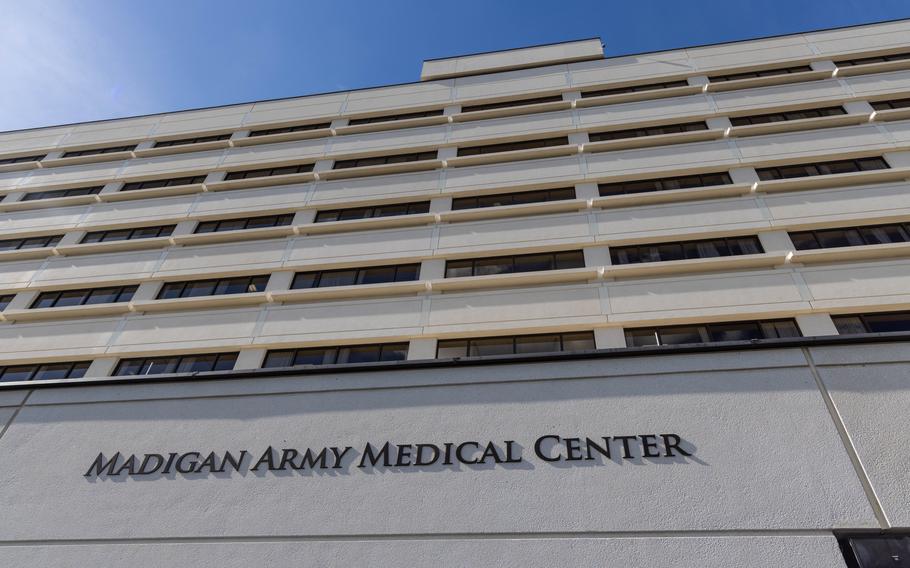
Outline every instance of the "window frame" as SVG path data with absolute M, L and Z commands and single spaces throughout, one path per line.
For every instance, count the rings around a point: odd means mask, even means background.
M 233 181 L 268 177 L 292 175 L 311 173 L 315 167 L 315 162 L 302 163 L 284 166 L 277 166 L 244 170 L 239 170 L 227 172 L 223 181 Z M 296 171 L 284 172 L 280 171 L 291 169 Z M 277 171 L 282 173 L 275 173 Z
M 764 254 L 765 252 L 758 235 L 744 235 L 740 236 L 720 237 L 709 239 L 701 239 L 685 241 L 671 241 L 611 247 L 609 251 L 612 265 L 619 266 L 637 264 L 646 264 L 656 262 L 673 262 L 681 260 L 687 260 L 730 257 L 737 256 L 746 256 L 752 254 Z M 719 254 L 715 256 L 687 256 L 687 247 L 710 243 L 722 243 L 727 254 Z M 645 258 L 649 258 L 653 255 L 642 253 L 646 249 L 652 249 L 672 246 L 679 247 L 680 258 L 648 260 L 640 260 Z M 735 241 L 747 241 L 756 248 L 758 252 L 732 253 L 734 247 L 743 248 Z M 622 254 L 628 258 L 633 250 L 638 261 L 623 261 Z
M 272 274 L 258 274 L 254 275 L 175 281 L 164 282 L 156 295 L 155 300 L 170 300 L 192 298 L 259 293 L 266 290 L 265 289 Z M 216 293 L 220 286 L 228 285 L 228 281 L 246 279 L 246 283 L 243 287 L 248 291 L 243 292 L 228 292 Z M 206 286 L 211 284 L 211 292 L 206 294 L 190 295 L 186 292 L 196 287 Z M 262 290 L 249 291 L 249 287 L 253 285 L 258 281 L 262 284 Z M 177 296 L 170 296 L 170 289 L 178 289 Z
M 415 282 L 420 280 L 420 263 L 408 263 L 404 264 L 383 265 L 312 271 L 301 271 L 295 273 L 289 290 L 301 290 L 347 286 L 360 286 L 404 282 Z M 390 270 L 394 271 L 392 279 L 387 281 L 365 283 L 360 282 L 364 274 L 372 270 Z M 335 274 L 340 274 L 346 272 L 353 272 L 353 282 L 349 284 L 330 284 L 322 287 L 323 278 Z M 312 276 L 312 286 L 297 286 L 298 280 L 302 280 L 309 276 Z M 399 275 L 404 276 L 406 271 L 414 270 L 414 278 L 399 279 Z
M 89 231 L 80 239 L 79 244 L 94 244 L 108 242 L 119 242 L 131 240 L 139 240 L 172 236 L 171 235 L 176 227 L 176 225 L 152 225 L 140 227 L 119 229 L 111 229 L 96 231 Z M 128 232 L 128 237 L 120 239 L 104 239 L 108 234 L 121 233 L 125 231 Z M 137 234 L 152 229 L 157 229 L 157 234 L 153 236 L 133 236 Z M 98 235 L 101 236 L 96 240 L 88 240 L 93 239 Z
M 19 202 L 37 201 L 49 199 L 94 195 L 100 193 L 104 186 L 86 186 L 82 187 L 53 190 L 38 191 L 25 193 Z
M 262 228 L 271 228 L 287 226 L 292 226 L 295 213 L 285 213 L 281 214 L 266 215 L 251 217 L 240 217 L 221 219 L 206 221 L 200 221 L 195 228 L 193 234 L 206 234 L 231 231 L 234 230 L 250 230 Z M 228 229 L 221 229 L 221 224 L 239 221 L 243 221 L 244 226 L 242 228 Z M 250 228 L 249 225 L 253 222 L 266 220 L 269 219 L 274 219 L 273 224 Z M 204 226 L 215 224 L 213 230 L 201 230 Z
M 117 377 L 140 376 L 145 376 L 161 374 L 192 373 L 224 371 L 232 371 L 240 352 L 218 352 L 216 353 L 202 353 L 164 356 L 130 358 L 120 359 L 117 364 L 111 376 Z M 178 371 L 179 367 L 187 360 L 193 358 L 214 356 L 212 369 L 191 371 Z M 170 360 L 174 360 L 173 370 L 162 373 L 149 373 L 154 364 Z M 147 368 L 146 372 L 138 372 L 126 374 L 121 373 L 126 365 L 138 365 L 140 371 Z M 219 369 L 221 362 L 231 360 L 230 369 Z
M 892 168 L 882 156 L 869 157 L 838 160 L 829 160 L 821 162 L 811 162 L 759 168 L 755 168 L 757 175 L 762 182 L 804 178 L 805 177 L 815 177 L 825 175 L 841 175 L 849 173 L 856 173 L 870 171 L 880 171 Z M 856 168 L 850 171 L 831 173 L 822 173 L 820 169 L 829 167 L 851 164 Z M 792 169 L 801 168 L 805 171 L 810 171 L 809 167 L 813 169 L 815 173 L 806 173 L 799 175 L 783 175 L 782 170 Z M 864 168 L 863 163 L 876 161 L 885 167 Z
M 438 150 L 415 152 L 377 156 L 364 157 L 333 161 L 332 170 L 341 170 L 362 167 L 369 167 L 396 164 L 430 161 L 438 159 Z
M 273 349 L 267 351 L 260 368 L 265 369 L 274 369 L 345 364 L 372 364 L 385 362 L 406 360 L 409 349 L 409 341 L 388 342 L 365 344 L 355 344 L 336 346 L 320 346 L 283 349 Z M 378 359 L 371 361 L 339 361 L 344 350 L 360 349 L 376 348 L 378 352 Z M 300 352 L 313 352 L 322 351 L 322 363 L 306 363 L 294 364 Z M 269 365 L 270 358 L 275 358 L 289 356 L 290 365 Z M 393 354 L 403 351 L 403 357 L 397 357 L 384 358 L 386 353 Z
M 464 343 L 464 355 L 445 356 L 444 359 L 470 357 L 510 356 L 521 355 L 533 355 L 547 353 L 582 352 L 589 350 L 569 350 L 565 348 L 567 336 L 578 336 L 585 335 L 584 341 L 590 340 L 592 351 L 597 349 L 593 331 L 581 330 L 583 331 L 525 334 L 497 336 L 488 336 L 438 340 L 435 358 L 440 359 L 440 351 L 447 348 L 456 348 L 454 344 Z M 519 353 L 518 342 L 522 340 L 532 340 L 536 338 L 546 338 L 549 337 L 558 337 L 560 348 L 556 351 L 532 351 Z M 511 339 L 511 353 L 483 355 L 471 355 L 472 347 L 474 343 L 493 340 L 503 340 L 502 344 Z M 578 341 L 577 337 L 571 341 Z
M 394 217 L 429 213 L 431 201 L 417 201 L 415 202 L 395 203 L 380 205 L 326 210 L 317 212 L 313 223 L 334 222 L 377 218 Z M 406 206 L 408 212 L 390 215 L 376 215 L 376 212 L 387 207 L 398 207 L 400 206 Z M 346 219 L 339 218 L 345 213 L 351 214 L 358 211 L 362 211 L 372 213 L 368 216 L 356 217 Z M 426 209 L 418 211 L 411 211 L 412 208 Z M 324 218 L 333 216 L 333 214 L 337 217 L 334 219 Z
M 40 292 L 30 304 L 27 309 L 44 309 L 67 308 L 78 307 L 88 305 L 105 305 L 119 303 L 127 303 L 131 301 L 138 288 L 138 284 L 132 285 L 108 286 L 93 288 L 65 289 Z M 111 302 L 88 303 L 93 294 L 112 290 L 117 298 Z M 64 295 L 73 295 L 76 294 L 82 294 L 78 303 L 61 306 L 57 305 L 61 300 Z M 51 305 L 38 305 L 46 302 L 50 298 Z
M 461 278 L 496 275 L 574 269 L 586 267 L 582 249 L 573 249 L 571 250 L 534 253 L 472 258 L 458 259 L 447 259 L 443 278 Z M 521 260 L 529 260 L 533 257 L 542 257 L 549 255 L 553 268 L 538 270 L 514 270 Z M 510 270 L 486 274 L 477 274 L 478 268 L 478 263 L 486 263 L 490 266 L 494 266 L 493 261 L 499 261 L 509 260 L 509 263 L 499 263 L 500 266 L 510 266 Z M 470 263 L 471 275 L 450 275 L 450 271 L 458 269 L 449 265 Z M 579 266 L 559 267 L 561 262 L 566 263 L 566 259 L 560 260 L 560 256 L 580 258 L 581 262 Z
M 513 142 L 476 145 L 470 146 L 458 147 L 456 155 L 458 157 L 478 156 L 508 152 L 565 146 L 569 145 L 568 135 L 559 137 L 540 138 Z
M 588 133 L 590 143 L 606 142 L 620 140 L 645 137 L 705 131 L 710 130 L 705 120 L 680 123 L 676 123 L 628 129 L 593 132 Z
M 714 187 L 735 184 L 728 170 L 659 178 L 634 179 L 621 182 L 598 183 L 598 193 L 600 197 L 610 197 L 620 195 L 632 195 L 636 194 L 708 187 Z M 662 187 L 668 184 L 679 182 L 691 182 L 698 182 L 684 187 Z M 644 186 L 651 183 L 652 188 L 629 191 L 629 186 Z M 711 176 L 719 179 L 721 183 L 712 183 Z M 613 188 L 621 190 L 618 192 L 608 192 Z

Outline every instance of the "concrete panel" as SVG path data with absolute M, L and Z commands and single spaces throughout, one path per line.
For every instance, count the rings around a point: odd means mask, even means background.
M 517 67 L 537 66 L 583 59 L 603 58 L 603 47 L 599 38 L 580 40 L 498 51 L 473 54 L 424 61 L 420 75 L 422 81 L 455 75 L 489 73 Z
M 480 255 L 502 248 L 537 246 L 547 244 L 576 243 L 580 244 L 593 241 L 588 224 L 588 216 L 583 212 L 561 215 L 536 216 L 514 219 L 501 219 L 479 222 L 448 224 L 440 226 L 438 248 L 440 252 L 475 251 Z
M 102 185 L 114 177 L 125 162 L 105 162 L 100 163 L 77 165 L 61 167 L 30 170 L 27 176 L 22 176 L 17 185 L 20 189 L 33 188 L 54 184 L 69 184 L 86 186 L 93 185 Z M 15 177 L 11 172 L 10 176 L 14 179 L 3 179 L 0 183 L 0 187 L 6 188 L 6 181 L 14 182 Z
M 446 171 L 445 188 L 449 191 L 487 188 L 501 186 L 528 184 L 542 184 L 550 182 L 577 180 L 582 177 L 581 164 L 578 157 L 571 156 L 536 160 L 529 160 L 471 167 L 453 168 Z
M 70 227 L 74 227 L 86 212 L 91 208 L 87 206 L 72 207 L 5 212 L 0 213 L 0 225 L 4 234 L 8 233 L 12 234 L 20 230 L 24 231 L 45 229 L 51 232 L 60 231 Z
M 21 323 L 0 326 L 0 354 L 5 362 L 24 361 L 34 360 L 39 357 L 69 357 L 73 360 L 84 360 L 94 355 L 103 353 L 106 346 L 114 335 L 119 319 L 113 318 L 104 318 L 32 323 Z
M 435 146 L 445 143 L 447 128 L 444 124 L 426 127 L 339 136 L 332 139 L 330 151 L 333 155 L 340 154 L 386 150 L 389 154 L 406 153 L 409 148 Z
M 46 266 L 33 278 L 33 284 L 46 286 L 83 283 L 87 281 L 98 282 L 147 278 L 152 274 L 162 255 L 162 251 L 154 250 L 150 251 L 137 251 L 79 256 L 60 256 L 49 259 Z
M 549 131 L 558 131 L 574 129 L 571 111 L 565 110 L 563 111 L 515 116 L 496 119 L 454 123 L 451 128 L 448 140 L 452 142 L 464 142 L 488 137 L 515 136 L 533 133 L 539 133 L 543 138 Z
M 225 150 L 213 150 L 215 151 L 185 153 L 128 160 L 118 174 L 119 178 L 132 178 L 142 176 L 156 176 L 167 173 L 180 174 L 173 177 L 182 177 L 187 172 L 195 172 L 212 170 L 218 166 Z
M 311 200 L 312 204 L 325 204 L 328 208 L 344 206 L 359 199 L 386 199 L 427 198 L 431 195 L 439 192 L 441 170 L 404 174 L 379 176 L 331 181 L 321 181 L 316 183 Z
M 252 215 L 259 211 L 265 211 L 273 209 L 299 207 L 303 205 L 307 196 L 314 184 L 296 184 L 283 186 L 270 186 L 250 189 L 215 192 L 208 192 L 198 196 L 192 211 L 194 215 L 234 214 L 241 215 L 245 213 Z
M 811 156 L 823 153 L 834 153 L 879 148 L 884 151 L 892 146 L 892 142 L 874 125 L 865 125 L 840 128 L 829 128 L 812 131 L 751 137 L 737 140 L 737 146 L 745 160 L 773 159 L 783 157 Z
M 888 22 L 866 26 L 815 32 L 805 35 L 820 54 L 833 55 L 855 51 L 866 51 L 906 45 L 907 34 L 910 33 L 910 28 L 905 21 Z
M 596 176 L 622 174 L 653 173 L 653 177 L 660 177 L 659 170 L 664 169 L 686 168 L 727 167 L 739 163 L 738 154 L 724 141 L 716 141 L 642 149 L 597 153 L 586 156 L 589 177 Z
M 253 342 L 257 344 L 309 341 L 327 341 L 337 343 L 347 340 L 368 339 L 379 337 L 400 337 L 420 333 L 421 299 L 412 297 L 335 302 L 321 302 L 313 304 L 292 304 L 268 308 L 261 330 Z
M 756 113 L 763 107 L 769 107 L 813 101 L 821 101 L 837 97 L 849 97 L 850 93 L 839 80 L 825 80 L 766 87 L 738 90 L 726 92 L 713 93 L 712 97 L 719 111 L 727 111 L 739 109 L 756 108 Z
M 886 215 L 896 215 L 910 213 L 910 193 L 907 182 L 870 185 L 866 186 L 807 191 L 765 196 L 764 202 L 776 223 L 787 222 L 834 220 L 857 218 L 873 218 Z
M 86 226 L 101 225 L 111 223 L 130 223 L 140 221 L 152 221 L 158 219 L 169 219 L 183 217 L 188 214 L 197 198 L 196 196 L 179 196 L 174 197 L 115 202 L 109 202 L 92 205 L 87 214 L 81 219 L 80 226 Z
M 248 270 L 261 269 L 264 274 L 273 269 L 280 267 L 288 244 L 287 239 L 270 239 L 247 242 L 201 246 L 191 246 L 170 249 L 160 266 L 155 271 L 155 275 L 170 277 L 215 271 Z
M 247 126 L 254 126 L 272 122 L 319 119 L 332 117 L 340 112 L 344 101 L 348 97 L 348 92 L 270 101 L 256 102 L 243 124 Z
M 900 92 L 910 90 L 910 71 L 904 71 L 896 72 L 853 76 L 842 79 L 857 96 L 865 96 L 877 94 Z
M 853 263 L 821 267 L 802 268 L 802 275 L 814 299 L 823 300 L 858 298 L 869 300 L 879 297 L 884 299 L 890 296 L 901 296 L 906 297 L 910 288 L 910 260 L 891 260 L 882 262 Z
M 598 240 L 615 240 L 646 237 L 677 236 L 695 232 L 730 231 L 768 227 L 768 223 L 754 197 L 717 200 L 686 204 L 674 204 L 646 207 L 633 207 L 615 210 L 604 210 L 596 214 L 598 234 Z
M 482 75 L 466 77 L 461 77 L 454 79 L 455 90 L 455 100 L 468 100 L 486 97 L 498 97 L 514 94 L 521 94 L 530 97 L 536 92 L 569 88 L 566 75 L 566 67 L 562 65 L 552 66 L 498 73 L 494 75 Z
M 427 106 L 437 106 L 441 107 L 452 100 L 452 81 L 434 81 L 425 83 L 396 86 L 349 92 L 346 103 L 345 113 L 349 114 L 378 111 L 389 109 L 395 112 L 407 112 L 408 107 Z
M 155 125 L 161 120 L 161 116 L 148 116 L 86 124 L 74 125 L 72 131 L 62 143 L 68 146 L 94 144 L 101 146 L 117 141 L 141 139 L 151 135 L 154 131 Z
M 692 48 L 685 49 L 690 61 L 697 69 L 705 71 L 734 67 L 754 65 L 802 57 L 809 59 L 817 58 L 803 37 L 799 35 L 793 35 L 759 40 Z
M 910 142 L 910 121 L 898 121 L 885 123 L 883 127 L 893 141 L 899 143 L 905 143 Z
M 326 139 L 303 140 L 274 144 L 257 145 L 232 148 L 224 152 L 224 158 L 219 167 L 238 169 L 254 169 L 257 164 L 263 163 L 285 161 L 296 161 L 303 162 L 309 159 L 315 159 L 324 155 L 327 144 Z
M 17 288 L 26 285 L 35 275 L 41 268 L 45 261 L 43 259 L 35 260 L 15 262 L 4 262 L 0 263 L 0 287 L 10 289 Z
M 68 127 L 46 128 L 15 132 L 0 133 L 0 153 L 26 152 L 30 150 L 42 150 L 55 147 L 67 136 L 72 129 L 69 125 Z
M 381 258 L 412 257 L 432 254 L 432 229 L 423 227 L 414 228 L 338 234 L 322 236 L 311 236 L 295 239 L 287 257 L 287 264 L 307 263 L 327 263 L 348 262 L 355 263 L 359 260 L 375 260 Z
M 149 315 L 133 315 L 127 318 L 122 330 L 114 339 L 108 352 L 112 353 L 137 351 L 148 352 L 160 351 L 164 354 L 185 353 L 216 347 L 223 351 L 231 351 L 232 347 L 250 344 L 261 308 L 256 308 L 212 310 Z
M 572 86 L 591 86 L 614 82 L 642 80 L 644 82 L 658 82 L 662 80 L 660 76 L 686 74 L 695 72 L 684 51 L 680 50 L 610 58 L 605 60 L 573 63 L 568 66 Z
M 580 108 L 576 111 L 580 126 L 584 128 L 594 128 L 605 125 L 623 124 L 629 122 L 657 120 L 665 118 L 680 117 L 703 114 L 710 114 L 714 112 L 714 108 L 708 98 L 702 94 L 683 97 L 678 97 L 594 107 Z
M 246 114 L 253 108 L 253 104 L 242 104 L 170 114 L 162 117 L 155 130 L 155 136 L 175 135 L 183 133 L 223 129 L 239 129 Z

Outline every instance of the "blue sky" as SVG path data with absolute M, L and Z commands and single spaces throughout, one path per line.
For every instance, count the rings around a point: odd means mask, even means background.
M 603 39 L 608 56 L 910 17 L 910 0 L 748 0 L 528 1 L 466 0 L 443 2 L 397 0 L 343 1 L 202 0 L 0 0 L 0 131 L 308 94 L 417 80 L 422 59 L 597 36 Z

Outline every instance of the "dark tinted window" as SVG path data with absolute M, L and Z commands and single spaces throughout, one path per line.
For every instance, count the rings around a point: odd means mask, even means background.
M 789 67 L 737 73 L 721 75 L 713 75 L 708 77 L 710 82 L 720 82 L 761 77 L 773 76 L 811 71 L 811 67 L 807 65 Z
M 15 294 L 7 294 L 5 295 L 0 295 L 0 311 L 4 310 L 8 306 L 15 296 Z
M 168 187 L 196 184 L 202 183 L 205 179 L 206 175 L 199 175 L 197 176 L 188 176 L 176 178 L 152 180 L 133 182 L 126 183 L 119 191 L 131 191 L 145 189 Z
M 154 145 L 155 148 L 187 145 L 218 141 L 230 139 L 231 134 L 223 134 L 219 135 L 204 136 L 180 139 L 163 141 L 156 141 Z
M 900 312 L 831 316 L 840 335 L 867 333 L 877 333 L 910 331 L 910 311 Z
M 79 196 L 98 194 L 103 188 L 103 186 L 92 186 L 88 187 L 66 189 L 45 191 L 31 192 L 25 194 L 21 201 L 30 201 L 57 198 Z
M 351 119 L 348 124 L 351 126 L 366 124 L 405 120 L 443 115 L 443 109 L 434 109 L 436 110 L 423 111 L 408 113 L 368 117 Z
M 562 95 L 554 95 L 552 96 L 539 97 L 491 103 L 462 106 L 460 111 L 465 113 L 496 109 L 545 103 L 563 101 Z
M 900 99 L 881 101 L 875 101 L 870 103 L 874 110 L 879 111 L 895 109 L 910 108 L 910 98 L 903 98 L 905 99 Z
M 153 226 L 122 229 L 114 229 L 110 230 L 89 232 L 79 241 L 83 244 L 89 243 L 108 242 L 161 237 L 170 236 L 176 225 L 165 225 L 163 226 Z
M 315 222 L 328 222 L 404 215 L 428 213 L 430 206 L 430 201 L 420 202 L 382 205 L 378 206 L 362 207 L 321 211 L 316 214 Z
M 589 133 L 589 141 L 594 142 L 641 137 L 707 130 L 709 126 L 703 121 L 684 123 L 623 130 L 594 133 Z
M 0 165 L 4 165 L 22 163 L 29 162 L 38 161 L 45 157 L 45 153 L 38 155 L 24 156 L 9 158 L 4 158 L 0 159 Z
M 532 149 L 568 145 L 568 137 L 558 137 L 552 138 L 486 145 L 457 148 L 457 156 L 468 156 Z
M 307 365 L 326 365 L 352 363 L 361 363 L 406 360 L 408 351 L 408 342 L 393 343 L 311 348 L 272 350 L 267 352 L 262 368 L 285 367 Z
M 910 53 L 900 53 L 896 54 L 858 58 L 836 61 L 834 62 L 837 67 L 847 67 L 852 66 L 886 62 L 904 60 L 910 59 Z
M 453 199 L 452 210 L 457 210 L 492 207 L 554 201 L 575 199 L 576 195 L 574 187 L 565 188 L 487 195 L 457 198 Z
M 281 214 L 255 217 L 228 219 L 213 221 L 200 222 L 197 226 L 194 232 L 198 234 L 205 233 L 273 227 L 286 226 L 292 223 L 294 216 L 293 214 Z
M 97 155 L 120 152 L 126 152 L 134 150 L 137 147 L 134 145 L 124 145 L 118 146 L 74 151 L 68 151 L 63 154 L 62 158 L 82 156 Z
M 314 165 L 313 163 L 304 164 L 247 170 L 230 172 L 226 175 L 225 180 L 233 180 L 286 175 L 312 172 Z
M 43 236 L 13 239 L 0 240 L 0 251 L 16 250 L 38 248 L 43 248 L 57 246 L 63 235 L 49 235 Z
M 109 303 L 129 302 L 137 289 L 137 285 L 86 289 L 41 292 L 31 305 L 30 309 L 76 306 Z
M 333 165 L 333 169 L 344 169 L 358 167 L 374 166 L 392 164 L 405 163 L 418 161 L 433 160 L 437 158 L 437 151 L 430 151 L 382 156 L 361 158 L 335 161 Z
M 654 83 L 614 88 L 597 90 L 582 92 L 581 95 L 583 98 L 603 96 L 656 90 L 688 86 L 687 80 L 679 80 L 660 83 Z
M 281 127 L 262 129 L 251 131 L 249 135 L 251 137 L 263 136 L 267 135 L 316 130 L 327 129 L 330 127 L 330 123 L 318 123 L 314 124 L 309 124 L 285 127 Z
M 688 241 L 682 241 L 618 247 L 610 247 L 610 253 L 613 264 L 617 265 L 689 259 L 720 257 L 763 253 L 763 249 L 757 237 L 750 236 Z
M 216 279 L 169 282 L 164 284 L 156 299 L 166 299 L 195 297 L 260 292 L 264 291 L 270 275 L 257 275 L 255 276 L 245 276 Z
M 628 347 L 655 345 L 672 345 L 777 338 L 802 337 L 795 320 L 780 320 L 754 321 L 671 326 L 625 329 L 626 343 Z
M 80 361 L 78 362 L 71 362 L 36 364 L 25 364 L 0 367 L 0 382 L 36 380 L 52 380 L 76 378 L 82 378 L 90 365 L 90 361 Z
M 491 337 L 448 340 L 439 341 L 437 347 L 437 358 L 471 357 L 482 356 L 524 354 L 556 352 L 586 351 L 595 349 L 594 336 L 593 331 L 578 332 Z
M 848 568 L 902 568 L 910 565 L 910 534 L 891 534 L 885 535 L 873 534 L 850 537 L 842 537 L 839 542 Z
M 207 354 L 138 358 L 121 360 L 117 366 L 113 374 L 119 376 L 152 375 L 155 374 L 218 371 L 232 370 L 236 361 L 237 353 L 218 353 L 216 354 Z
M 601 196 L 608 196 L 672 190 L 732 184 L 732 180 L 727 172 L 710 173 L 664 178 L 636 180 L 614 183 L 606 183 L 597 185 Z
M 553 253 L 541 253 L 458 260 L 450 260 L 446 262 L 445 278 L 476 276 L 562 269 L 579 268 L 584 267 L 584 254 L 580 251 L 565 251 Z
M 797 250 L 806 250 L 852 246 L 894 243 L 910 241 L 910 223 L 878 225 L 796 232 L 789 234 Z
M 319 271 L 301 272 L 296 274 L 290 289 L 302 289 L 351 285 L 372 284 L 392 282 L 414 281 L 418 279 L 420 264 L 406 264 L 404 265 L 394 265 Z
M 847 112 L 840 106 L 819 108 L 754 115 L 735 117 L 731 117 L 730 119 L 733 126 L 741 126 L 763 124 L 822 117 L 826 116 L 843 115 Z
M 828 175 L 885 169 L 890 167 L 881 157 L 873 157 L 856 159 L 831 161 L 815 163 L 763 168 L 757 168 L 756 171 L 760 179 L 765 181 L 769 180 L 786 179 L 823 175 Z

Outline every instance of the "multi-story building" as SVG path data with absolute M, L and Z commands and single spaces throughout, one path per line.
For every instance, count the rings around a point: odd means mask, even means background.
M 910 20 L 605 59 L 599 39 L 426 61 L 416 83 L 0 134 L 0 382 L 1 564 L 10 566 L 171 565 L 403 565 L 801 567 L 909 565 L 910 467 L 907 461 L 910 304 Z

